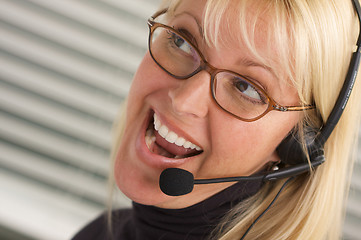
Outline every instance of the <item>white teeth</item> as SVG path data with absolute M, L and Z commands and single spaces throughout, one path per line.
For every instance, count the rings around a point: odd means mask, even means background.
M 158 119 L 156 115 L 154 113 L 154 127 L 156 131 L 158 131 L 161 125 L 161 123 Z
M 158 132 L 163 138 L 167 138 L 166 137 L 168 133 L 168 128 L 164 125 L 163 125 L 159 128 Z
M 167 138 L 165 138 L 168 142 L 173 143 L 177 140 L 178 136 L 178 135 L 173 132 L 169 132 L 166 137 Z
M 183 145 L 186 141 L 184 138 L 180 137 L 178 137 L 174 143 L 178 146 L 183 146 Z
M 162 124 L 156 114 L 154 114 L 154 128 L 159 134 L 162 137 L 168 142 L 176 144 L 177 146 L 181 146 L 185 148 L 197 149 L 195 150 L 200 151 L 201 151 L 201 148 L 198 146 L 188 141 L 183 138 L 178 136 L 175 132 L 169 131 L 168 127 Z
M 185 147 L 183 148 L 190 148 L 192 144 L 191 142 L 187 141 L 186 141 L 183 146 Z

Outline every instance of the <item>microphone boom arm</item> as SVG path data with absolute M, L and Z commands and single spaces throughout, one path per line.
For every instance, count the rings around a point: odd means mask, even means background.
M 325 158 L 324 155 L 319 155 L 321 156 L 316 157 L 316 159 L 312 161 L 311 166 L 307 163 L 304 163 L 280 169 L 269 173 L 253 175 L 249 176 L 231 177 L 220 178 L 204 179 L 194 179 L 194 184 L 208 184 L 217 183 L 232 182 L 236 182 L 244 180 L 249 181 L 258 181 L 256 180 L 270 181 L 293 176 L 301 174 L 305 172 L 309 172 L 310 168 L 314 168 L 320 165 L 324 162 L 325 162 Z

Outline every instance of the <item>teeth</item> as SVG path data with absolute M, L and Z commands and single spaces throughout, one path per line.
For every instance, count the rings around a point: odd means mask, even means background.
M 180 137 L 178 137 L 174 143 L 178 146 L 183 146 L 183 145 L 186 141 L 184 138 Z
M 145 141 L 148 148 L 151 149 L 152 144 L 155 142 L 156 138 L 153 133 L 153 130 L 147 130 L 146 132 Z
M 164 125 L 163 125 L 159 128 L 158 132 L 163 138 L 167 138 L 165 137 L 167 136 L 169 131 L 167 127 Z
M 172 143 L 173 143 L 177 140 L 178 136 L 178 135 L 173 132 L 168 132 L 168 133 L 165 139 L 169 142 Z
M 154 113 L 154 127 L 156 131 L 158 131 L 161 125 L 160 121 L 156 119 L 156 115 Z
M 186 141 L 183 146 L 185 147 L 183 148 L 190 148 L 192 144 L 191 142 L 187 141 Z
M 176 144 L 177 146 L 181 146 L 185 148 L 197 149 L 195 150 L 200 151 L 201 151 L 201 148 L 198 146 L 189 141 L 185 140 L 184 138 L 180 137 L 174 132 L 169 130 L 167 126 L 163 125 L 162 124 L 159 120 L 156 114 L 154 114 L 154 128 L 159 134 L 162 137 L 168 142 Z

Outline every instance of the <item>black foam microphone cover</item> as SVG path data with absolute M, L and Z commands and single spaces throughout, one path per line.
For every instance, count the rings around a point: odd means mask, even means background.
M 162 192 L 168 195 L 173 196 L 177 196 L 184 195 L 189 193 L 193 190 L 194 184 L 194 178 L 193 174 L 185 170 L 177 168 L 168 168 L 163 171 L 160 176 L 159 181 L 159 185 Z

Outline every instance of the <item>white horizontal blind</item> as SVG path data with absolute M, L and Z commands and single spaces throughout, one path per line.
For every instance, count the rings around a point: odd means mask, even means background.
M 35 239 L 67 239 L 84 224 L 102 211 L 107 194 L 106 179 L 109 170 L 108 165 L 111 124 L 117 113 L 119 104 L 127 93 L 132 76 L 146 49 L 148 31 L 145 20 L 155 11 L 158 0 L 63 0 L 59 1 L 39 0 L 0 0 L 0 226 L 0 240 L 2 227 Z M 345 239 L 361 239 L 361 168 L 359 163 L 355 169 L 345 231 Z M 122 204 L 128 205 L 128 201 L 120 196 Z
M 146 20 L 157 8 L 158 0 L 80 0 L 76 1 L 68 0 L 55 1 L 43 0 L 0 0 L 0 226 L 0 239 L 4 239 L 4 231 L 15 233 L 35 239 L 69 239 L 80 227 L 103 211 L 107 195 L 106 179 L 109 171 L 110 129 L 121 102 L 127 94 L 132 76 L 146 50 L 148 31 Z M 126 199 L 122 198 L 123 205 L 130 204 Z

